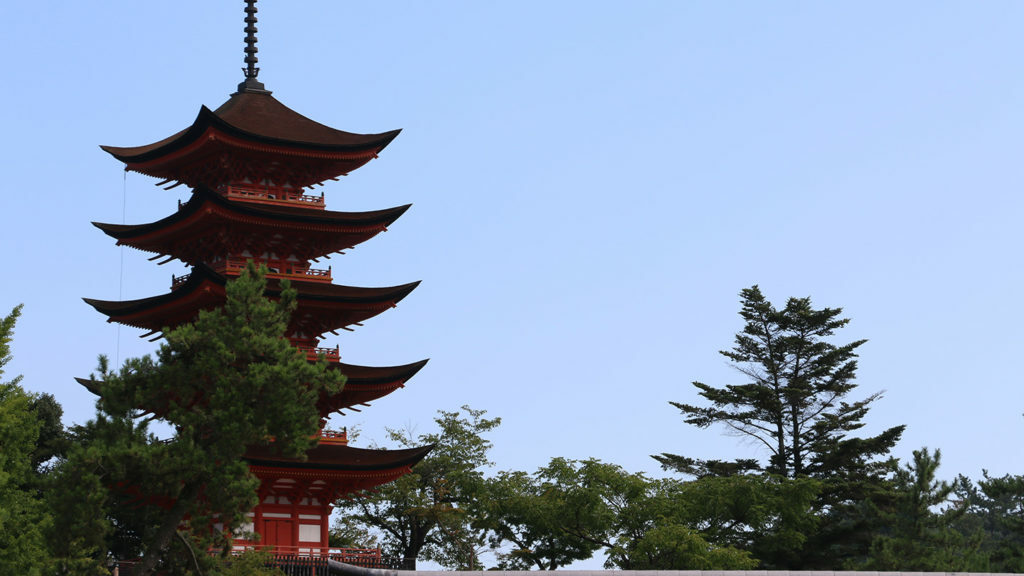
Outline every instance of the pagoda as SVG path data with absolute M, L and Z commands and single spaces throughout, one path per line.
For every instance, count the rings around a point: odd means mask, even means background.
M 364 406 L 402 387 L 427 361 L 389 367 L 368 367 L 341 363 L 338 347 L 322 347 L 322 336 L 355 326 L 397 305 L 418 283 L 382 288 L 349 287 L 333 283 L 334 267 L 323 267 L 317 262 L 354 247 L 384 231 L 408 209 L 409 205 L 368 212 L 327 211 L 323 193 L 311 194 L 309 189 L 348 173 L 375 159 L 400 131 L 358 135 L 322 125 L 284 106 L 258 80 L 255 0 L 246 0 L 246 38 L 244 80 L 226 102 L 214 111 L 202 106 L 192 125 L 160 141 L 138 147 L 101 147 L 132 171 L 157 178 L 168 189 L 185 184 L 192 196 L 172 214 L 155 222 L 134 225 L 93 223 L 121 245 L 152 253 L 161 264 L 177 259 L 192 269 L 188 274 L 173 278 L 168 293 L 130 301 L 84 300 L 111 321 L 145 330 L 145 338 L 194 320 L 200 311 L 224 304 L 226 283 L 244 270 L 249 262 L 267 267 L 267 297 L 279 297 L 284 278 L 298 291 L 298 304 L 285 336 L 312 361 L 324 356 L 333 368 L 347 375 L 347 383 L 338 394 L 321 396 L 318 403 L 321 420 L 320 440 L 303 461 L 283 457 L 266 448 L 250 448 L 244 458 L 260 481 L 259 500 L 246 531 L 259 535 L 255 540 L 235 540 L 236 547 L 264 546 L 279 554 L 327 555 L 329 518 L 333 502 L 343 496 L 384 484 L 406 474 L 431 447 L 389 451 L 351 448 L 344 434 L 323 431 L 328 416 Z M 96 393 L 96 382 L 78 380 Z M 160 406 L 146 406 L 147 410 L 159 414 Z

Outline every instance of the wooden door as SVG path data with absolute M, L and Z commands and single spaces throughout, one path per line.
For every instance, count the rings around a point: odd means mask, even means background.
M 264 519 L 261 544 L 278 547 L 288 547 L 283 551 L 292 551 L 289 549 L 298 543 L 293 542 L 293 519 L 283 519 L 271 518 L 269 519 Z

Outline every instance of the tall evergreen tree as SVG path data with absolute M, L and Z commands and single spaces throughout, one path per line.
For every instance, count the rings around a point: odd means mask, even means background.
M 271 445 L 286 456 L 301 457 L 313 444 L 320 420 L 316 404 L 320 394 L 339 391 L 344 379 L 336 371 L 326 370 L 326 362 L 311 363 L 283 337 L 298 296 L 285 282 L 278 302 L 264 298 L 264 274 L 251 267 L 228 285 L 225 306 L 200 313 L 196 321 L 165 332 L 166 339 L 154 360 L 149 357 L 128 360 L 119 371 L 110 370 L 102 359 L 98 377 L 99 398 L 97 418 L 77 431 L 79 442 L 56 475 L 71 494 L 80 486 L 89 487 L 90 493 L 69 503 L 91 513 L 69 529 L 65 540 L 78 548 L 68 550 L 73 561 L 84 551 L 101 563 L 109 549 L 136 550 L 144 562 L 134 573 L 146 574 L 155 569 L 210 572 L 209 549 L 226 551 L 232 533 L 246 522 L 245 514 L 255 506 L 258 481 L 241 458 L 249 445 Z M 154 419 L 168 423 L 175 429 L 171 437 L 161 441 L 148 432 L 147 423 Z
M 956 522 L 957 529 L 967 537 L 978 531 L 983 532 L 982 549 L 989 559 L 988 571 L 1006 573 L 1024 573 L 1024 475 L 1007 475 L 992 478 L 986 470 L 984 478 L 975 485 L 963 476 L 958 477 L 956 500 L 968 503 L 968 512 Z
M 968 501 L 953 501 L 955 485 L 935 478 L 941 459 L 941 452 L 924 449 L 913 451 L 913 461 L 904 467 L 893 466 L 893 480 L 895 488 L 894 507 L 883 512 L 882 527 L 872 543 L 867 561 L 862 565 L 852 564 L 853 568 L 885 571 L 966 572 L 987 572 L 989 568 L 988 552 L 982 550 L 983 532 L 979 529 L 966 534 L 956 528 L 956 524 L 968 509 Z
M 757 470 L 791 478 L 804 476 L 831 479 L 861 472 L 872 460 L 889 452 L 904 431 L 904 426 L 896 426 L 870 438 L 849 437 L 851 433 L 861 428 L 870 404 L 881 396 L 880 391 L 860 400 L 848 401 L 847 397 L 856 388 L 857 350 L 866 340 L 836 346 L 828 340 L 836 331 L 849 323 L 839 308 L 813 309 L 810 298 L 790 298 L 782 310 L 775 309 L 756 285 L 741 292 L 743 330 L 736 335 L 734 348 L 721 352 L 748 381 L 719 387 L 697 382 L 692 383 L 709 405 L 700 406 L 677 402 L 671 402 L 686 418 L 686 422 L 702 428 L 721 423 L 730 432 L 752 440 L 766 449 L 770 455 L 766 466 L 753 460 L 701 460 L 669 453 L 654 456 L 665 468 L 701 477 Z
M 45 573 L 48 560 L 43 533 L 53 521 L 39 497 L 32 454 L 36 451 L 41 423 L 32 406 L 33 396 L 19 386 L 20 376 L 6 382 L 0 381 L 0 573 L 7 574 L 41 575 Z M 0 378 L 4 368 L 11 358 L 10 348 L 14 327 L 21 310 L 20 305 L 0 321 Z
M 885 479 L 888 455 L 906 426 L 894 426 L 875 436 L 863 438 L 853 435 L 862 427 L 871 403 L 881 397 L 881 391 L 859 400 L 847 399 L 856 389 L 857 350 L 866 340 L 836 345 L 829 340 L 848 323 L 840 308 L 813 308 L 810 298 L 790 298 L 783 309 L 774 308 L 756 285 L 741 291 L 741 316 L 746 322 L 732 349 L 720 351 L 746 381 L 719 387 L 693 382 L 706 405 L 672 402 L 690 424 L 703 428 L 721 424 L 727 431 L 764 447 L 769 459 L 707 460 L 667 453 L 654 456 L 665 468 L 701 478 L 759 472 L 789 478 L 809 477 L 821 480 L 821 490 L 814 506 L 819 518 L 818 528 L 808 536 L 803 552 L 791 556 L 789 568 L 833 568 L 849 557 L 865 557 L 872 538 L 875 502 L 891 497 Z

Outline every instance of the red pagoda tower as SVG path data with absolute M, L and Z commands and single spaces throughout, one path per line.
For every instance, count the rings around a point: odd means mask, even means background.
M 123 301 L 85 300 L 110 321 L 143 329 L 148 337 L 195 319 L 200 310 L 216 307 L 225 301 L 225 283 L 241 273 L 249 261 L 268 267 L 268 298 L 280 295 L 280 280 L 289 279 L 298 292 L 298 307 L 287 330 L 287 338 L 313 361 L 321 354 L 349 379 L 340 394 L 321 397 L 318 405 L 322 423 L 333 413 L 362 406 L 403 386 L 427 361 L 392 367 L 368 367 L 340 363 L 339 349 L 321 347 L 322 336 L 363 322 L 397 305 L 418 283 L 382 288 L 361 288 L 333 284 L 333 267 L 315 268 L 318 260 L 351 248 L 386 230 L 409 206 L 366 212 L 327 211 L 323 194 L 311 195 L 307 190 L 359 168 L 376 157 L 398 134 L 398 130 L 377 134 L 356 134 L 330 128 L 303 116 L 283 105 L 258 81 L 255 0 L 246 0 L 245 79 L 227 101 L 214 111 L 202 106 L 194 122 L 182 131 L 152 144 L 134 147 L 101 147 L 133 171 L 157 178 L 169 189 L 184 184 L 192 190 L 191 198 L 168 217 L 147 224 L 129 225 L 93 223 L 120 244 L 152 253 L 161 264 L 177 259 L 191 267 L 191 273 L 173 278 L 169 293 L 142 299 Z M 259 535 L 259 541 L 236 541 L 237 546 L 262 545 L 284 554 L 327 555 L 327 536 L 332 502 L 345 495 L 388 482 L 405 475 L 431 448 L 388 451 L 348 447 L 345 435 L 321 432 L 318 445 L 308 452 L 305 462 L 281 457 L 266 449 L 249 449 L 245 458 L 262 485 L 249 529 Z M 90 389 L 96 384 L 79 380 Z

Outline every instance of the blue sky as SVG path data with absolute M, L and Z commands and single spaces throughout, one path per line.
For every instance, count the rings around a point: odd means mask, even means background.
M 853 322 L 836 340 L 870 339 L 861 349 L 858 397 L 886 390 L 867 418 L 866 433 L 907 423 L 898 457 L 924 446 L 942 449 L 944 474 L 1022 473 L 1021 274 L 1024 107 L 1021 74 L 1023 4 L 1008 2 L 727 3 L 723 2 L 307 2 L 259 2 L 260 78 L 284 104 L 327 125 L 355 132 L 404 131 L 378 159 L 325 189 L 329 209 L 360 210 L 415 204 L 389 231 L 330 263 L 337 283 L 372 286 L 424 281 L 400 306 L 337 338 L 327 338 L 351 364 L 387 365 L 432 359 L 408 387 L 337 423 L 362 428 L 362 444 L 383 436 L 384 425 L 428 431 L 435 411 L 470 404 L 504 420 L 492 437 L 497 468 L 533 470 L 555 456 L 600 459 L 660 475 L 650 454 L 668 451 L 700 457 L 756 457 L 757 449 L 721 432 L 687 427 L 668 401 L 696 402 L 691 380 L 723 385 L 739 379 L 718 353 L 741 327 L 737 293 L 756 282 L 774 302 L 808 294 L 818 306 L 842 307 Z M 201 106 L 222 104 L 242 78 L 242 1 L 82 2 L 12 3 L 5 9 L 2 183 L 0 242 L 6 249 L 0 311 L 25 303 L 7 375 L 23 373 L 27 388 L 56 394 L 70 423 L 92 416 L 92 398 L 72 380 L 93 370 L 98 353 L 124 359 L 154 350 L 135 330 L 106 324 L 81 298 L 138 298 L 165 292 L 181 265 L 156 266 L 142 253 L 118 248 L 89 221 L 140 223 L 167 216 L 187 192 L 155 188 L 153 179 L 125 172 L 98 145 L 132 146 L 156 141 L 190 124 Z

